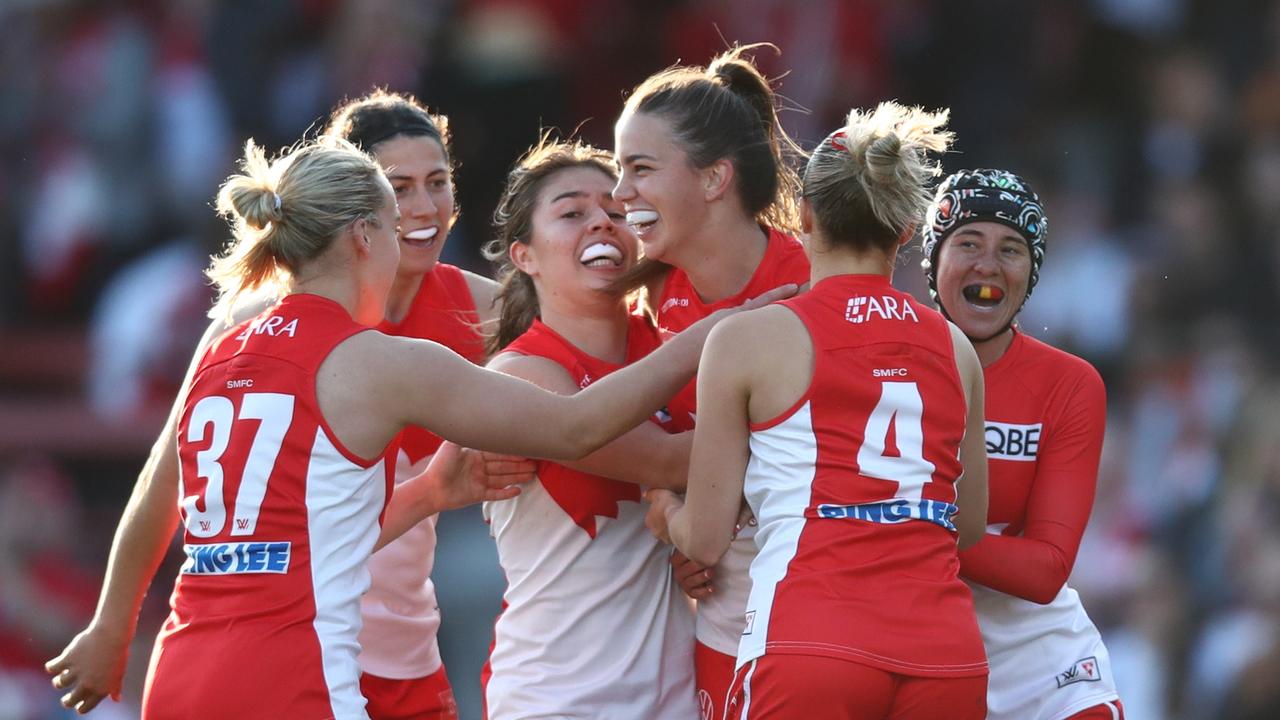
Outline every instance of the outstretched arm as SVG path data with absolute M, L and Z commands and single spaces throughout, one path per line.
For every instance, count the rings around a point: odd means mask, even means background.
M 611 374 L 568 398 L 549 393 L 525 381 L 474 366 L 435 343 L 383 337 L 375 340 L 385 349 L 361 358 L 378 365 L 371 369 L 383 380 L 375 388 L 377 404 L 391 409 L 400 423 L 420 425 L 460 445 L 493 452 L 561 460 L 579 459 L 647 419 L 692 376 L 707 333 L 715 323 L 736 311 L 720 311 L 687 329 L 642 360 Z M 761 296 L 739 309 L 751 309 L 794 294 L 795 285 L 789 285 Z M 420 368 L 432 368 L 425 376 Z
M 582 459 L 563 463 L 568 467 L 590 474 L 653 488 L 666 488 L 683 491 L 688 477 L 689 458 L 692 446 L 692 433 L 669 434 L 653 423 L 646 421 Z M 528 381 L 544 389 L 560 395 L 573 395 L 580 389 L 566 369 L 548 358 L 502 352 L 489 363 L 490 368 Z

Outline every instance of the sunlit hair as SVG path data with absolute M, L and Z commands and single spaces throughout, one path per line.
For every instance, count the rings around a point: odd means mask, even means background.
M 433 114 L 414 96 L 379 88 L 362 97 L 346 102 L 333 111 L 332 118 L 321 136 L 327 138 L 341 138 L 370 153 L 377 144 L 400 136 L 429 137 L 440 143 L 447 162 L 451 162 L 449 118 L 440 114 Z
M 612 180 L 617 180 L 612 154 L 584 143 L 557 141 L 545 133 L 538 142 L 520 159 L 508 175 L 504 190 L 495 210 L 493 221 L 496 236 L 483 249 L 484 256 L 497 265 L 500 288 L 496 296 L 503 304 L 497 328 L 487 339 L 488 353 L 495 354 L 529 329 L 540 311 L 532 278 L 518 268 L 510 258 L 510 247 L 515 243 L 530 243 L 533 231 L 533 219 L 540 189 L 553 174 L 569 168 L 586 167 L 596 169 Z
M 223 253 L 214 259 L 207 273 L 219 290 L 219 300 L 214 312 L 229 315 L 238 296 L 264 287 L 279 292 L 288 279 L 326 250 L 342 229 L 361 217 L 378 224 L 377 213 L 390 198 L 389 186 L 377 162 L 349 143 L 341 140 L 301 144 L 270 162 L 262 149 L 251 139 L 246 143 L 239 174 L 231 175 L 219 189 L 216 207 L 232 226 L 233 238 Z
M 674 66 L 653 75 L 636 87 L 626 102 L 624 113 L 644 113 L 665 119 L 670 125 L 675 139 L 694 167 L 705 168 L 724 158 L 734 165 L 734 189 L 745 211 L 762 225 L 794 234 L 799 228 L 798 197 L 800 182 L 793 165 L 803 154 L 778 120 L 778 99 L 769 80 L 757 69 L 749 53 L 762 47 L 777 48 L 766 42 L 731 48 L 711 61 L 708 66 Z M 670 269 L 668 265 L 645 259 L 616 283 L 637 288 Z
M 811 206 L 816 224 L 828 242 L 861 250 L 893 248 L 902 236 L 920 223 L 931 198 L 928 181 L 940 174 L 940 164 L 933 155 L 946 151 L 954 134 L 943 129 L 948 119 L 949 111 L 928 112 L 918 107 L 907 108 L 895 102 L 883 102 L 871 111 L 851 109 L 844 127 L 828 136 L 812 153 L 803 176 L 803 196 Z

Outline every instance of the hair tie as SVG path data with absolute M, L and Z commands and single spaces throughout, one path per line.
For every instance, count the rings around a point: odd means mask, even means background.
M 848 153 L 850 151 L 846 143 L 847 136 L 844 130 L 839 130 L 831 134 L 830 138 L 832 146 L 837 149 Z
M 281 196 L 277 193 L 273 192 L 274 202 L 274 208 L 276 213 L 279 214 L 282 208 L 282 201 Z

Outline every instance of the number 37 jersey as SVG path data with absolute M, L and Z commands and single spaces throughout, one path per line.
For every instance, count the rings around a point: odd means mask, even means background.
M 759 522 L 756 540 L 760 550 L 751 567 L 752 588 L 738 660 L 740 666 L 763 654 L 818 655 L 848 660 L 912 677 L 957 677 L 985 675 L 987 666 L 970 592 L 960 579 L 954 523 L 955 484 L 962 470 L 957 455 L 966 427 L 967 407 L 947 323 L 939 314 L 893 288 L 883 276 L 842 275 L 822 280 L 810 292 L 782 303 L 800 318 L 812 339 L 815 357 L 811 385 L 794 406 L 770 421 L 752 425 L 744 493 Z
M 269 311 L 223 335 L 205 354 L 192 381 L 179 424 L 180 502 L 185 558 L 171 600 L 172 612 L 158 639 L 144 701 L 144 717 L 366 718 L 358 684 L 359 597 L 370 584 L 366 563 L 376 540 L 395 465 L 387 455 L 364 460 L 343 447 L 322 416 L 316 396 L 316 371 L 335 346 L 366 328 L 354 322 L 342 307 L 316 295 L 290 295 Z

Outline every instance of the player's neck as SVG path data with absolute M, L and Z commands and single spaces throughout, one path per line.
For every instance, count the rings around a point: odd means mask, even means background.
M 860 251 L 841 245 L 828 245 L 819 235 L 809 235 L 807 248 L 811 269 L 811 285 L 815 285 L 823 279 L 838 275 L 879 275 L 891 278 L 896 258 L 896 247 L 888 253 L 875 249 Z
M 540 308 L 541 321 L 576 347 L 592 357 L 616 364 L 623 364 L 626 358 L 628 329 L 629 325 L 627 309 L 624 301 L 612 301 L 598 305 L 570 304 L 550 304 Z
M 710 223 L 692 239 L 674 263 L 685 272 L 702 302 L 710 304 L 738 294 L 747 286 L 764 258 L 768 244 L 768 235 L 751 217 L 740 215 Z
M 397 273 L 389 292 L 385 314 L 385 319 L 392 323 L 398 323 L 404 320 L 409 311 L 425 277 L 426 273 L 417 273 L 405 274 Z
M 1012 343 L 1015 334 L 1013 328 L 1007 328 L 1005 331 L 994 337 L 986 340 L 973 342 L 973 346 L 983 368 L 986 368 L 998 361 L 1008 350 Z

